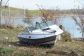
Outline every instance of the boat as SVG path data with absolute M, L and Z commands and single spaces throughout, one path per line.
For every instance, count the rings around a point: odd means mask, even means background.
M 18 37 L 18 38 L 21 43 L 25 43 L 35 45 L 50 45 L 51 46 L 55 44 L 57 40 L 57 37 L 58 35 L 63 33 L 63 30 L 58 27 L 60 26 L 58 26 L 52 22 L 50 21 L 46 21 L 42 19 L 42 22 L 37 22 L 39 21 L 33 22 L 32 26 L 30 26 L 25 29 L 19 33 L 17 37 Z

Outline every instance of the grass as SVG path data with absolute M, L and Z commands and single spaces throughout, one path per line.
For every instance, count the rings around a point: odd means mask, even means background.
M 16 37 L 18 33 L 22 30 L 21 28 L 17 29 L 19 28 L 11 29 L 7 28 L 7 29 L 2 28 L 1 30 L 0 28 L 0 56 L 64 56 L 62 55 L 54 54 L 46 53 L 46 51 L 55 50 L 61 50 L 69 52 L 74 51 L 80 56 L 84 56 L 84 42 L 78 41 L 66 42 L 58 41 L 54 47 L 50 48 L 37 47 L 35 46 L 21 45 L 18 43 L 18 39 Z M 8 40 L 7 38 L 8 36 Z
M 10 8 L 10 15 L 11 17 L 15 17 L 19 16 L 19 17 L 24 15 L 24 9 L 22 9 L 10 7 L 9 8 L 7 6 L 7 8 L 3 7 L 2 6 L 3 11 L 2 9 L 2 15 L 6 16 L 10 16 L 8 15 L 9 13 L 9 9 Z M 38 10 L 28 10 L 30 14 L 30 15 L 35 16 L 39 16 L 40 15 L 40 11 Z
M 40 16 L 41 14 L 42 13 L 38 10 L 29 10 L 30 14 L 31 15 L 36 16 Z

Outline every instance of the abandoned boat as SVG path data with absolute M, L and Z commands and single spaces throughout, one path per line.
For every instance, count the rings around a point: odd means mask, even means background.
M 57 25 L 50 21 L 46 21 L 48 22 L 35 22 L 33 26 L 27 27 L 26 29 L 19 33 L 17 37 L 18 37 L 21 43 L 24 43 L 38 45 L 42 45 L 46 44 L 50 45 L 54 45 L 55 41 L 56 43 L 57 37 L 56 39 L 57 35 L 58 35 L 64 32 L 57 26 Z

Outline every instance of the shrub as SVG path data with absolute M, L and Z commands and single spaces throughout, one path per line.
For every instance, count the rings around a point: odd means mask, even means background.
M 13 49 L 1 48 L 0 49 L 0 53 L 10 53 L 14 51 Z
M 60 36 L 62 37 L 62 41 L 68 42 L 66 41 L 72 41 L 71 36 L 71 34 L 67 32 L 65 32 Z

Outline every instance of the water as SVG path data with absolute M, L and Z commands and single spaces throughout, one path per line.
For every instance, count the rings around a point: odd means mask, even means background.
M 13 25 L 16 26 L 28 26 L 28 24 L 23 22 L 24 19 L 22 18 L 15 18 L 17 19 L 12 19 Z M 2 19 L 1 22 L 3 24 L 5 24 L 5 20 L 8 21 L 6 19 L 8 18 L 4 19 Z
M 64 17 L 66 18 L 61 18 L 59 19 L 59 23 L 57 24 L 62 25 L 63 25 L 65 30 L 71 33 L 72 37 L 77 38 L 81 37 L 81 35 L 80 30 L 77 30 L 77 28 L 79 28 L 75 23 L 73 19 L 70 17 Z M 28 24 L 23 21 L 25 19 L 21 18 L 16 18 L 18 19 L 13 19 L 13 25 L 18 26 L 16 25 L 24 26 L 28 26 L 30 24 Z M 33 18 L 32 23 L 35 23 L 35 21 L 39 21 L 40 23 L 41 19 L 37 18 L 35 19 L 34 20 Z M 3 20 L 2 18 L 2 24 L 6 23 L 5 22 L 4 18 Z
M 66 17 L 64 18 L 60 18 L 60 24 L 64 26 L 65 30 L 71 33 L 72 37 L 77 37 L 75 38 L 83 37 L 81 35 L 81 31 L 77 29 L 79 28 L 76 24 L 74 20 L 70 17 Z

